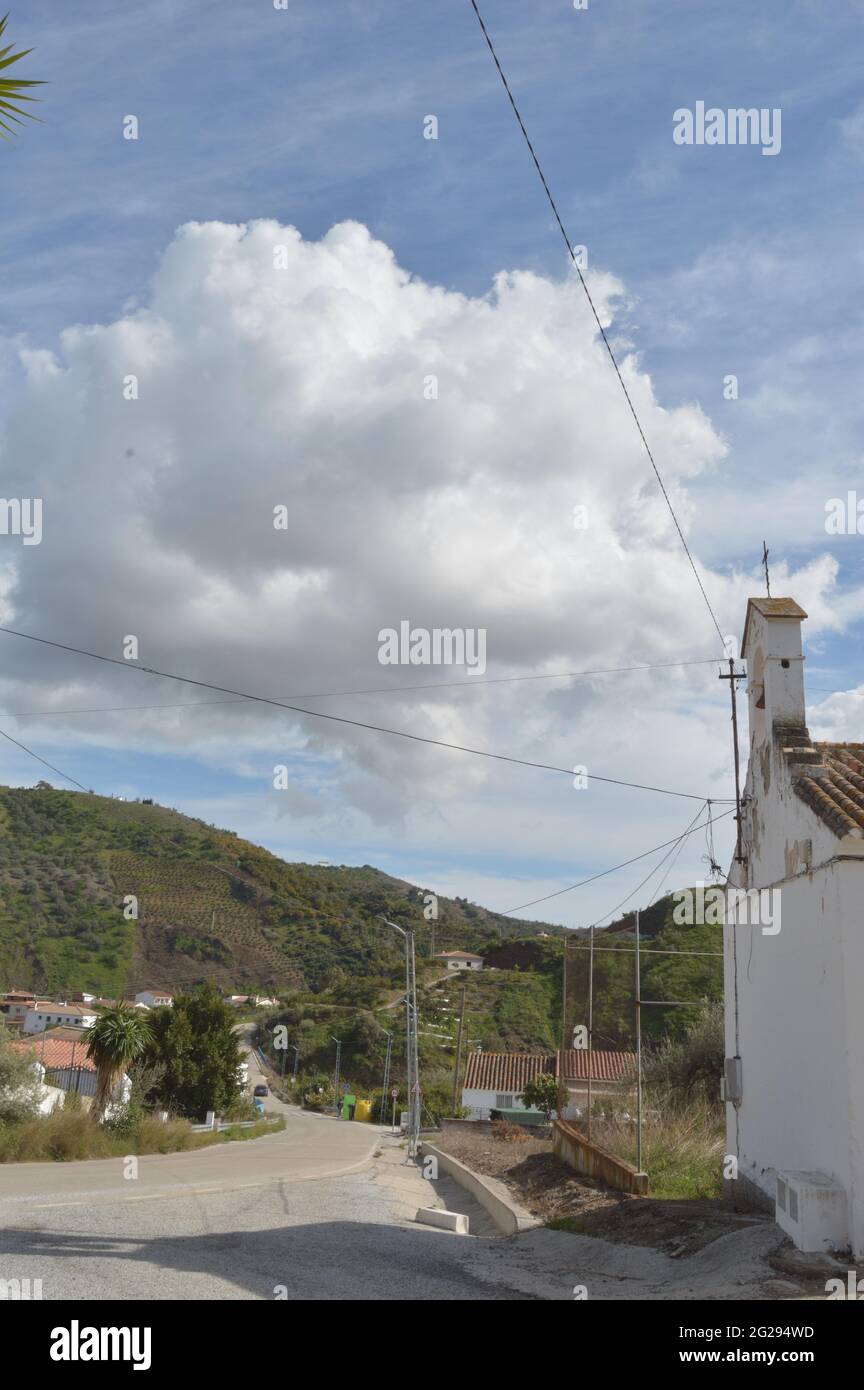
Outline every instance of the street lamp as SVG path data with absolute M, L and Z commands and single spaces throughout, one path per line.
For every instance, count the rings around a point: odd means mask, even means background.
M 418 1010 L 417 1005 L 414 933 L 385 918 L 381 919 L 402 936 L 405 944 L 406 978 L 406 1062 L 408 1093 L 408 1158 L 416 1159 L 419 1142 L 421 1103 L 419 1069 L 419 1049 L 417 1031 Z
M 341 1040 L 330 1034 L 332 1040 L 337 1043 L 334 1085 L 334 1091 L 337 1114 L 337 1119 L 340 1113 L 339 1100 L 340 1065 L 341 1059 Z
M 385 1029 L 384 1031 L 387 1037 L 387 1043 L 382 1086 L 382 1098 L 380 1112 L 380 1118 L 382 1125 L 385 1121 L 385 1117 L 387 1100 L 387 1093 L 389 1085 L 393 1039 L 393 1033 Z

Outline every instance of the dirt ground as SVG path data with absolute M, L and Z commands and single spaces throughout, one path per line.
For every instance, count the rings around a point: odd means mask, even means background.
M 587 1178 L 580 1177 L 553 1154 L 551 1140 L 529 1137 L 520 1141 L 500 1140 L 487 1133 L 474 1133 L 464 1130 L 445 1130 L 434 1143 L 479 1173 L 501 1180 L 521 1205 L 549 1226 L 606 1240 L 651 1247 L 672 1258 L 685 1257 L 735 1230 L 766 1223 L 767 1218 L 733 1213 L 719 1201 L 668 1200 L 632 1196 L 617 1192 Z

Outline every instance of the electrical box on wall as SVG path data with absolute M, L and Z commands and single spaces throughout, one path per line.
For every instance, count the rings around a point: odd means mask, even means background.
M 721 1100 L 736 1104 L 742 1100 L 742 1059 L 739 1057 L 725 1058 L 724 1067 L 724 1074 L 721 1080 Z

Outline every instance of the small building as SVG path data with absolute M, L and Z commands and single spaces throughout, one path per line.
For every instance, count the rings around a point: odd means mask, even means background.
M 0 1011 L 7 1026 L 14 1023 L 20 1027 L 27 1012 L 35 1006 L 36 1000 L 33 992 L 13 989 L 0 997 Z
M 447 969 L 455 971 L 482 970 L 485 958 L 472 953 L 457 950 L 437 953 L 435 959 L 446 964 Z
M 79 1028 L 89 1028 L 96 1020 L 96 1014 L 90 1011 L 90 1005 L 60 1003 L 53 1001 L 38 1001 L 25 1014 L 21 1032 L 28 1035 L 41 1032 L 52 1025 L 64 1025 Z
M 142 1005 L 148 1009 L 165 1006 L 172 1006 L 174 997 L 168 992 L 156 989 L 145 989 L 135 994 L 134 999 L 135 1004 Z
M 468 1055 L 462 1093 L 462 1105 L 471 1112 L 470 1119 L 488 1120 L 492 1109 L 524 1109 L 522 1095 L 525 1085 L 542 1072 L 555 1076 L 556 1062 L 555 1054 L 497 1053 L 473 1052 Z
M 44 1086 L 60 1092 L 75 1092 L 86 1097 L 92 1097 L 96 1090 L 96 1067 L 87 1054 L 87 1046 L 82 1042 L 46 1035 L 37 1041 L 20 1040 L 9 1045 L 15 1050 L 31 1054 Z M 131 1082 L 124 1072 L 116 1090 L 115 1099 L 122 1103 L 128 1096 L 131 1089 Z
M 471 1119 L 489 1120 L 491 1110 L 524 1110 L 523 1095 L 525 1085 L 539 1074 L 550 1074 L 568 1093 L 562 1118 L 581 1118 L 587 1102 L 589 1074 L 591 1078 L 592 1107 L 602 1108 L 602 1097 L 629 1095 L 635 1085 L 636 1057 L 634 1052 L 588 1049 L 563 1051 L 553 1054 L 501 1053 L 474 1052 L 468 1055 L 462 1095 L 462 1105 L 471 1111 Z
M 603 1109 L 604 1099 L 619 1098 L 635 1094 L 637 1059 L 634 1051 L 572 1049 L 559 1051 L 557 1078 L 568 1095 L 561 1115 L 563 1119 L 581 1119 L 587 1110 L 589 1079 L 591 1083 L 591 1103 L 592 1115 Z
M 766 1206 L 800 1249 L 850 1251 L 852 1262 L 864 1258 L 864 936 L 864 744 L 813 741 L 807 728 L 802 623 L 807 615 L 792 598 L 750 598 L 741 646 L 748 674 L 749 763 L 742 805 L 741 848 L 731 864 L 723 930 L 725 950 L 727 1153 L 735 1159 L 737 1172 L 730 1183 L 738 1200 Z

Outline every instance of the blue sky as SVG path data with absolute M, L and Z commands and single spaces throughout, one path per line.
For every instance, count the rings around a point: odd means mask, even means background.
M 840 568 L 821 590 L 834 615 L 813 626 L 807 679 L 827 691 L 853 689 L 861 681 L 861 537 L 825 535 L 826 499 L 864 486 L 861 458 L 860 301 L 864 113 L 860 61 L 864 6 L 857 0 L 653 4 L 645 0 L 591 0 L 585 12 L 562 0 L 485 0 L 483 12 L 573 241 L 587 246 L 590 270 L 618 281 L 612 341 L 633 351 L 662 411 L 700 409 L 726 451 L 686 477 L 686 524 L 693 553 L 719 576 L 756 576 L 764 536 L 779 580 L 831 556 Z M 413 277 L 480 300 L 503 269 L 565 280 L 565 253 L 467 0 L 428 5 L 291 1 L 283 12 L 267 1 L 112 4 L 77 0 L 71 16 L 47 0 L 33 0 L 10 15 L 9 37 L 34 50 L 21 74 L 45 78 L 39 124 L 0 149 L 3 202 L 0 412 L 9 419 L 20 409 L 22 347 L 64 354 L 60 335 L 74 324 L 111 324 L 151 303 L 153 277 L 179 226 L 188 222 L 246 223 L 261 218 L 292 225 L 311 243 L 346 219 L 364 224 Z M 220 751 L 149 748 L 143 728 L 127 746 L 116 728 L 100 748 L 91 720 L 52 723 L 39 743 L 36 720 L 7 727 L 81 780 L 198 810 L 291 856 L 371 863 L 504 908 L 513 876 L 547 890 L 649 847 L 653 819 L 622 820 L 612 794 L 596 794 L 610 832 L 578 854 L 544 851 L 527 824 L 517 850 L 506 836 L 501 850 L 442 832 L 436 848 L 390 833 L 384 807 L 357 806 L 343 787 L 330 807 L 331 774 L 347 755 L 330 747 L 304 751 L 303 795 L 328 806 L 322 818 L 273 816 L 250 785 L 249 763 Z M 718 107 L 781 108 L 783 148 L 772 158 L 755 147 L 679 147 L 672 140 L 673 111 L 701 102 Z M 7 710 L 33 709 L 34 669 L 16 647 Z M 24 602 L 31 630 L 69 635 L 69 623 Z M 675 698 L 709 704 L 726 739 L 723 702 L 705 682 Z M 32 781 L 31 763 L 12 749 L 0 770 L 5 781 Z M 652 659 L 651 623 L 626 644 L 633 661 Z M 847 738 L 854 704 L 832 710 L 827 729 Z M 584 643 L 553 670 L 590 666 L 595 649 Z M 706 614 L 702 636 L 682 654 L 696 658 L 714 652 Z M 135 677 L 111 686 L 117 703 L 137 703 Z M 728 766 L 699 785 L 728 796 Z M 37 670 L 41 682 L 69 669 L 58 656 Z M 626 687 L 624 677 L 595 690 L 601 705 Z M 139 117 L 139 140 L 121 138 L 126 114 Z M 743 611 L 723 611 L 724 630 L 741 631 Z M 592 398 L 573 390 L 573 413 L 591 412 Z M 438 118 L 438 140 L 421 138 L 427 114 Z M 738 400 L 723 399 L 726 375 L 739 378 Z M 42 481 L 39 453 L 30 457 L 32 493 Z M 309 666 L 299 688 L 325 689 Z M 597 763 L 615 770 L 614 738 Z M 511 747 L 521 724 L 515 711 L 504 741 Z M 526 670 L 513 654 L 494 671 Z M 208 677 L 190 650 L 184 669 Z M 358 717 L 386 719 L 372 700 Z M 430 816 L 451 823 L 446 798 Z M 567 816 L 552 794 L 548 814 Z M 276 691 L 298 686 L 280 673 Z M 490 742 L 495 724 L 475 733 Z

